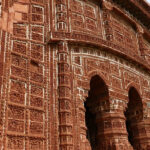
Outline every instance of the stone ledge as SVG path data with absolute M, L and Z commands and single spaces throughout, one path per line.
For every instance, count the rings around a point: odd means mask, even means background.
M 47 42 L 48 43 L 57 43 L 57 42 L 65 40 L 69 42 L 70 43 L 76 43 L 92 45 L 98 47 L 103 48 L 101 49 L 106 50 L 112 53 L 119 55 L 119 56 L 124 58 L 130 61 L 136 62 L 137 64 L 138 65 L 143 67 L 144 69 L 149 70 L 150 70 L 150 66 L 146 63 L 148 62 L 146 61 L 136 54 L 131 53 L 133 52 L 128 51 L 124 48 L 120 46 L 113 43 L 114 42 L 107 41 L 98 37 L 87 34 L 83 34 L 74 32 L 75 33 L 67 32 L 49 32 L 48 37 L 49 38 Z

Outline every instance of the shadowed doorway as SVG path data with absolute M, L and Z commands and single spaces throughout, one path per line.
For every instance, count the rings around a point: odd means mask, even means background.
M 99 125 L 97 121 L 97 115 L 101 114 L 100 113 L 99 111 L 97 114 L 97 108 L 103 104 L 101 103 L 106 103 L 106 100 L 107 102 L 109 96 L 108 93 L 108 89 L 105 83 L 101 77 L 97 75 L 96 75 L 92 77 L 90 83 L 90 90 L 88 96 L 88 97 L 84 103 L 86 112 L 85 113 L 85 120 L 87 128 L 87 139 L 89 140 L 92 150 L 99 150 L 99 143 L 101 143 L 100 140 L 98 133 L 98 131 L 103 131 L 103 129 L 99 130 Z
M 126 122 L 126 126 L 128 134 L 128 139 L 130 143 L 133 147 L 135 150 L 138 148 L 135 146 L 139 145 L 139 141 L 138 140 L 140 135 L 139 134 L 139 124 L 141 121 L 143 117 L 143 107 L 141 98 L 137 90 L 133 87 L 131 87 L 128 94 L 129 100 L 126 112 L 125 111 Z

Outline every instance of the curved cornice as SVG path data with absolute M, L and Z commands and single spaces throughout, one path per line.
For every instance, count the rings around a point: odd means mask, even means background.
M 117 45 L 110 41 L 107 41 L 101 38 L 87 34 L 84 34 L 76 32 L 72 33 L 68 32 L 50 32 L 48 36 L 49 38 L 47 42 L 48 44 L 52 43 L 56 43 L 64 40 L 69 42 L 70 43 L 79 44 L 95 46 L 96 47 L 101 48 L 101 49 L 114 54 L 120 56 L 120 57 L 125 59 L 136 64 L 140 67 L 140 66 L 146 70 L 146 71 L 150 73 L 150 67 L 144 59 L 137 54 L 133 54 L 133 53 L 118 45 Z
M 150 30 L 150 5 L 143 0 L 106 0 L 112 3 L 114 3 L 118 5 L 127 11 L 132 15 L 138 20 L 149 30 Z

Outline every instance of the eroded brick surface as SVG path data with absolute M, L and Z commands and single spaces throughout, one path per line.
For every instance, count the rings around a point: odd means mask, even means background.
M 136 0 L 126 2 L 121 0 L 122 4 L 118 1 L 107 0 L 103 1 L 87 0 L 1 0 L 0 5 L 0 86 L 1 90 L 0 95 L 0 150 L 101 150 L 148 150 L 150 147 L 149 137 L 150 139 L 150 76 L 149 72 L 150 68 L 150 38 L 149 25 L 150 15 L 148 11 L 150 7 L 142 0 L 137 2 Z

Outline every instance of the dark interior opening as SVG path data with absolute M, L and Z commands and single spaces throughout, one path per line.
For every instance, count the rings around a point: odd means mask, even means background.
M 90 142 L 91 146 L 93 149 L 92 150 L 94 149 L 97 144 L 97 136 L 96 138 L 97 131 L 96 118 L 96 114 L 94 114 L 90 112 L 90 108 L 88 107 L 86 102 L 85 101 L 85 106 L 86 110 L 85 117 L 87 129 L 86 136 L 87 138 Z
M 94 108 L 95 108 L 101 103 L 107 99 L 108 99 L 108 89 L 104 81 L 97 75 L 96 75 L 92 77 L 90 83 L 90 90 L 87 98 L 84 104 L 86 112 L 85 113 L 85 120 L 87 128 L 87 138 L 89 141 L 91 145 L 92 150 L 98 150 L 98 143 L 100 142 L 98 138 L 98 126 L 96 118 L 96 112 L 94 112 Z
M 129 98 L 128 106 L 126 112 L 124 113 L 126 118 L 126 127 L 128 134 L 128 139 L 131 145 L 134 147 L 135 139 L 135 133 L 138 133 L 138 127 L 137 129 L 138 124 L 140 121 L 143 115 L 142 110 L 143 110 L 142 103 L 140 96 L 137 90 L 133 87 L 132 86 L 129 90 L 128 96 Z
M 126 127 L 128 134 L 128 140 L 133 147 L 133 137 L 131 127 L 131 123 L 127 118 L 126 123 Z M 126 117 L 126 114 L 125 115 Z

